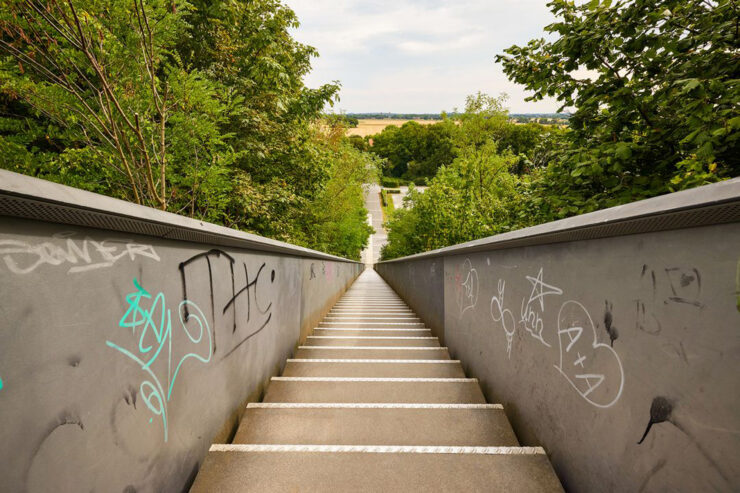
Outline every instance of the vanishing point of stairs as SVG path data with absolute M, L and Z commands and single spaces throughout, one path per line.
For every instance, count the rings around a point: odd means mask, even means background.
M 263 402 L 248 405 L 232 444 L 213 444 L 191 490 L 196 492 L 287 491 L 440 491 L 563 492 L 543 448 L 520 447 L 501 405 L 487 404 L 476 379 L 466 378 L 459 360 L 451 360 L 447 350 L 375 271 L 366 269 L 287 364 L 282 376 L 272 378 Z

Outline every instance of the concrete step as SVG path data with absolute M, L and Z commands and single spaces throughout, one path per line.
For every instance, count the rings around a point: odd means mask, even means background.
M 377 447 L 268 445 L 213 445 L 190 492 L 250 492 L 281 491 L 302 492 L 347 491 L 358 492 L 463 491 L 528 492 L 555 493 L 563 490 L 542 448 L 499 447 L 491 448 Z
M 323 346 L 384 347 L 439 347 L 439 343 L 438 338 L 434 337 L 384 336 L 308 336 L 305 345 L 310 346 Z
M 366 305 L 368 306 L 372 305 L 391 306 L 399 307 L 408 308 L 408 305 L 402 300 L 386 300 L 354 299 L 341 299 L 336 302 L 335 306 L 344 305 L 353 305 L 362 306 Z
M 403 360 L 414 359 L 439 359 L 446 360 L 450 359 L 448 349 L 444 347 L 418 347 L 414 348 L 404 347 L 375 347 L 371 348 L 346 346 L 338 347 L 299 346 L 295 354 L 295 359 L 399 359 Z
M 327 316 L 369 317 L 398 317 L 402 318 L 409 317 L 416 317 L 415 313 L 411 311 L 389 311 L 386 309 L 381 309 L 381 311 L 359 311 L 355 309 L 343 309 L 341 310 L 332 310 Z
M 396 336 L 417 337 L 432 336 L 430 329 L 422 328 L 401 329 L 395 328 L 377 328 L 365 329 L 343 328 L 315 328 L 312 335 L 317 336 Z
M 334 327 L 345 328 L 419 328 L 426 328 L 424 322 L 386 322 L 382 321 L 362 322 L 350 322 L 328 321 L 323 321 L 318 324 L 318 327 L 326 327 L 330 328 Z
M 459 361 L 455 360 L 387 360 L 367 359 L 363 360 L 351 359 L 307 359 L 303 360 L 289 359 L 281 376 L 326 377 L 394 377 L 417 378 L 464 378 L 465 374 Z
M 337 304 L 361 304 L 365 303 L 386 304 L 394 304 L 398 305 L 407 306 L 403 300 L 399 298 L 387 298 L 383 299 L 375 298 L 362 298 L 358 297 L 352 298 L 343 297 L 337 301 Z
M 329 313 L 330 316 L 340 315 L 345 316 L 416 316 L 412 310 L 408 309 L 381 309 L 377 310 L 365 309 L 341 308 L 343 309 L 332 309 Z
M 393 322 L 401 323 L 410 322 L 421 322 L 420 317 L 410 316 L 382 316 L 368 315 L 364 316 L 332 315 L 328 315 L 322 320 L 325 322 L 384 322 L 382 323 Z
M 355 302 L 349 303 L 339 302 L 332 307 L 334 309 L 362 309 L 385 310 L 394 309 L 398 310 L 401 309 L 406 310 L 410 308 L 404 303 L 388 303 L 366 302 Z
M 287 377 L 272 377 L 263 402 L 325 403 L 350 403 L 354 402 L 379 403 L 485 403 L 485 399 L 480 389 L 477 379 L 427 379 L 393 378 Z
M 331 404 L 327 405 L 271 403 L 248 404 L 233 443 L 238 444 L 392 445 L 445 446 L 520 446 L 501 406 L 492 404 Z
M 341 299 L 348 299 L 352 298 L 369 299 L 377 298 L 388 299 L 394 299 L 402 301 L 402 298 L 398 296 L 395 292 L 386 290 L 350 290 L 345 293 Z

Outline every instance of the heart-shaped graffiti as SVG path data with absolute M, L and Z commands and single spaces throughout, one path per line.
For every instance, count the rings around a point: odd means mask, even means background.
M 563 304 L 558 315 L 558 335 L 560 346 L 560 361 L 556 368 L 587 402 L 601 408 L 608 408 L 615 404 L 621 396 L 624 384 L 624 372 L 619 356 L 610 345 L 599 342 L 593 320 L 584 306 L 578 302 L 571 300 Z

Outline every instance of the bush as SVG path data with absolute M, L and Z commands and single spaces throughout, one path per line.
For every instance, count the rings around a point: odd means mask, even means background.
M 385 188 L 398 188 L 398 187 L 406 184 L 405 180 L 398 178 L 382 176 L 381 179 L 381 186 Z

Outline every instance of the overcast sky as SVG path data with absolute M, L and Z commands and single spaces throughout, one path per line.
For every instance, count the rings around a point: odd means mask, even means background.
M 338 79 L 342 85 L 341 100 L 335 110 L 354 112 L 436 113 L 463 107 L 466 95 L 481 91 L 494 95 L 504 92 L 509 95 L 508 108 L 515 113 L 554 112 L 559 107 L 555 100 L 545 100 L 534 103 L 523 101 L 528 94 L 523 87 L 508 81 L 493 57 L 513 44 L 524 44 L 531 39 L 543 36 L 543 27 L 555 20 L 546 7 L 546 0 L 286 0 L 287 4 L 295 10 L 301 22 L 301 27 L 293 32 L 296 39 L 317 48 L 321 56 L 313 62 L 313 71 L 305 80 L 310 88 Z

